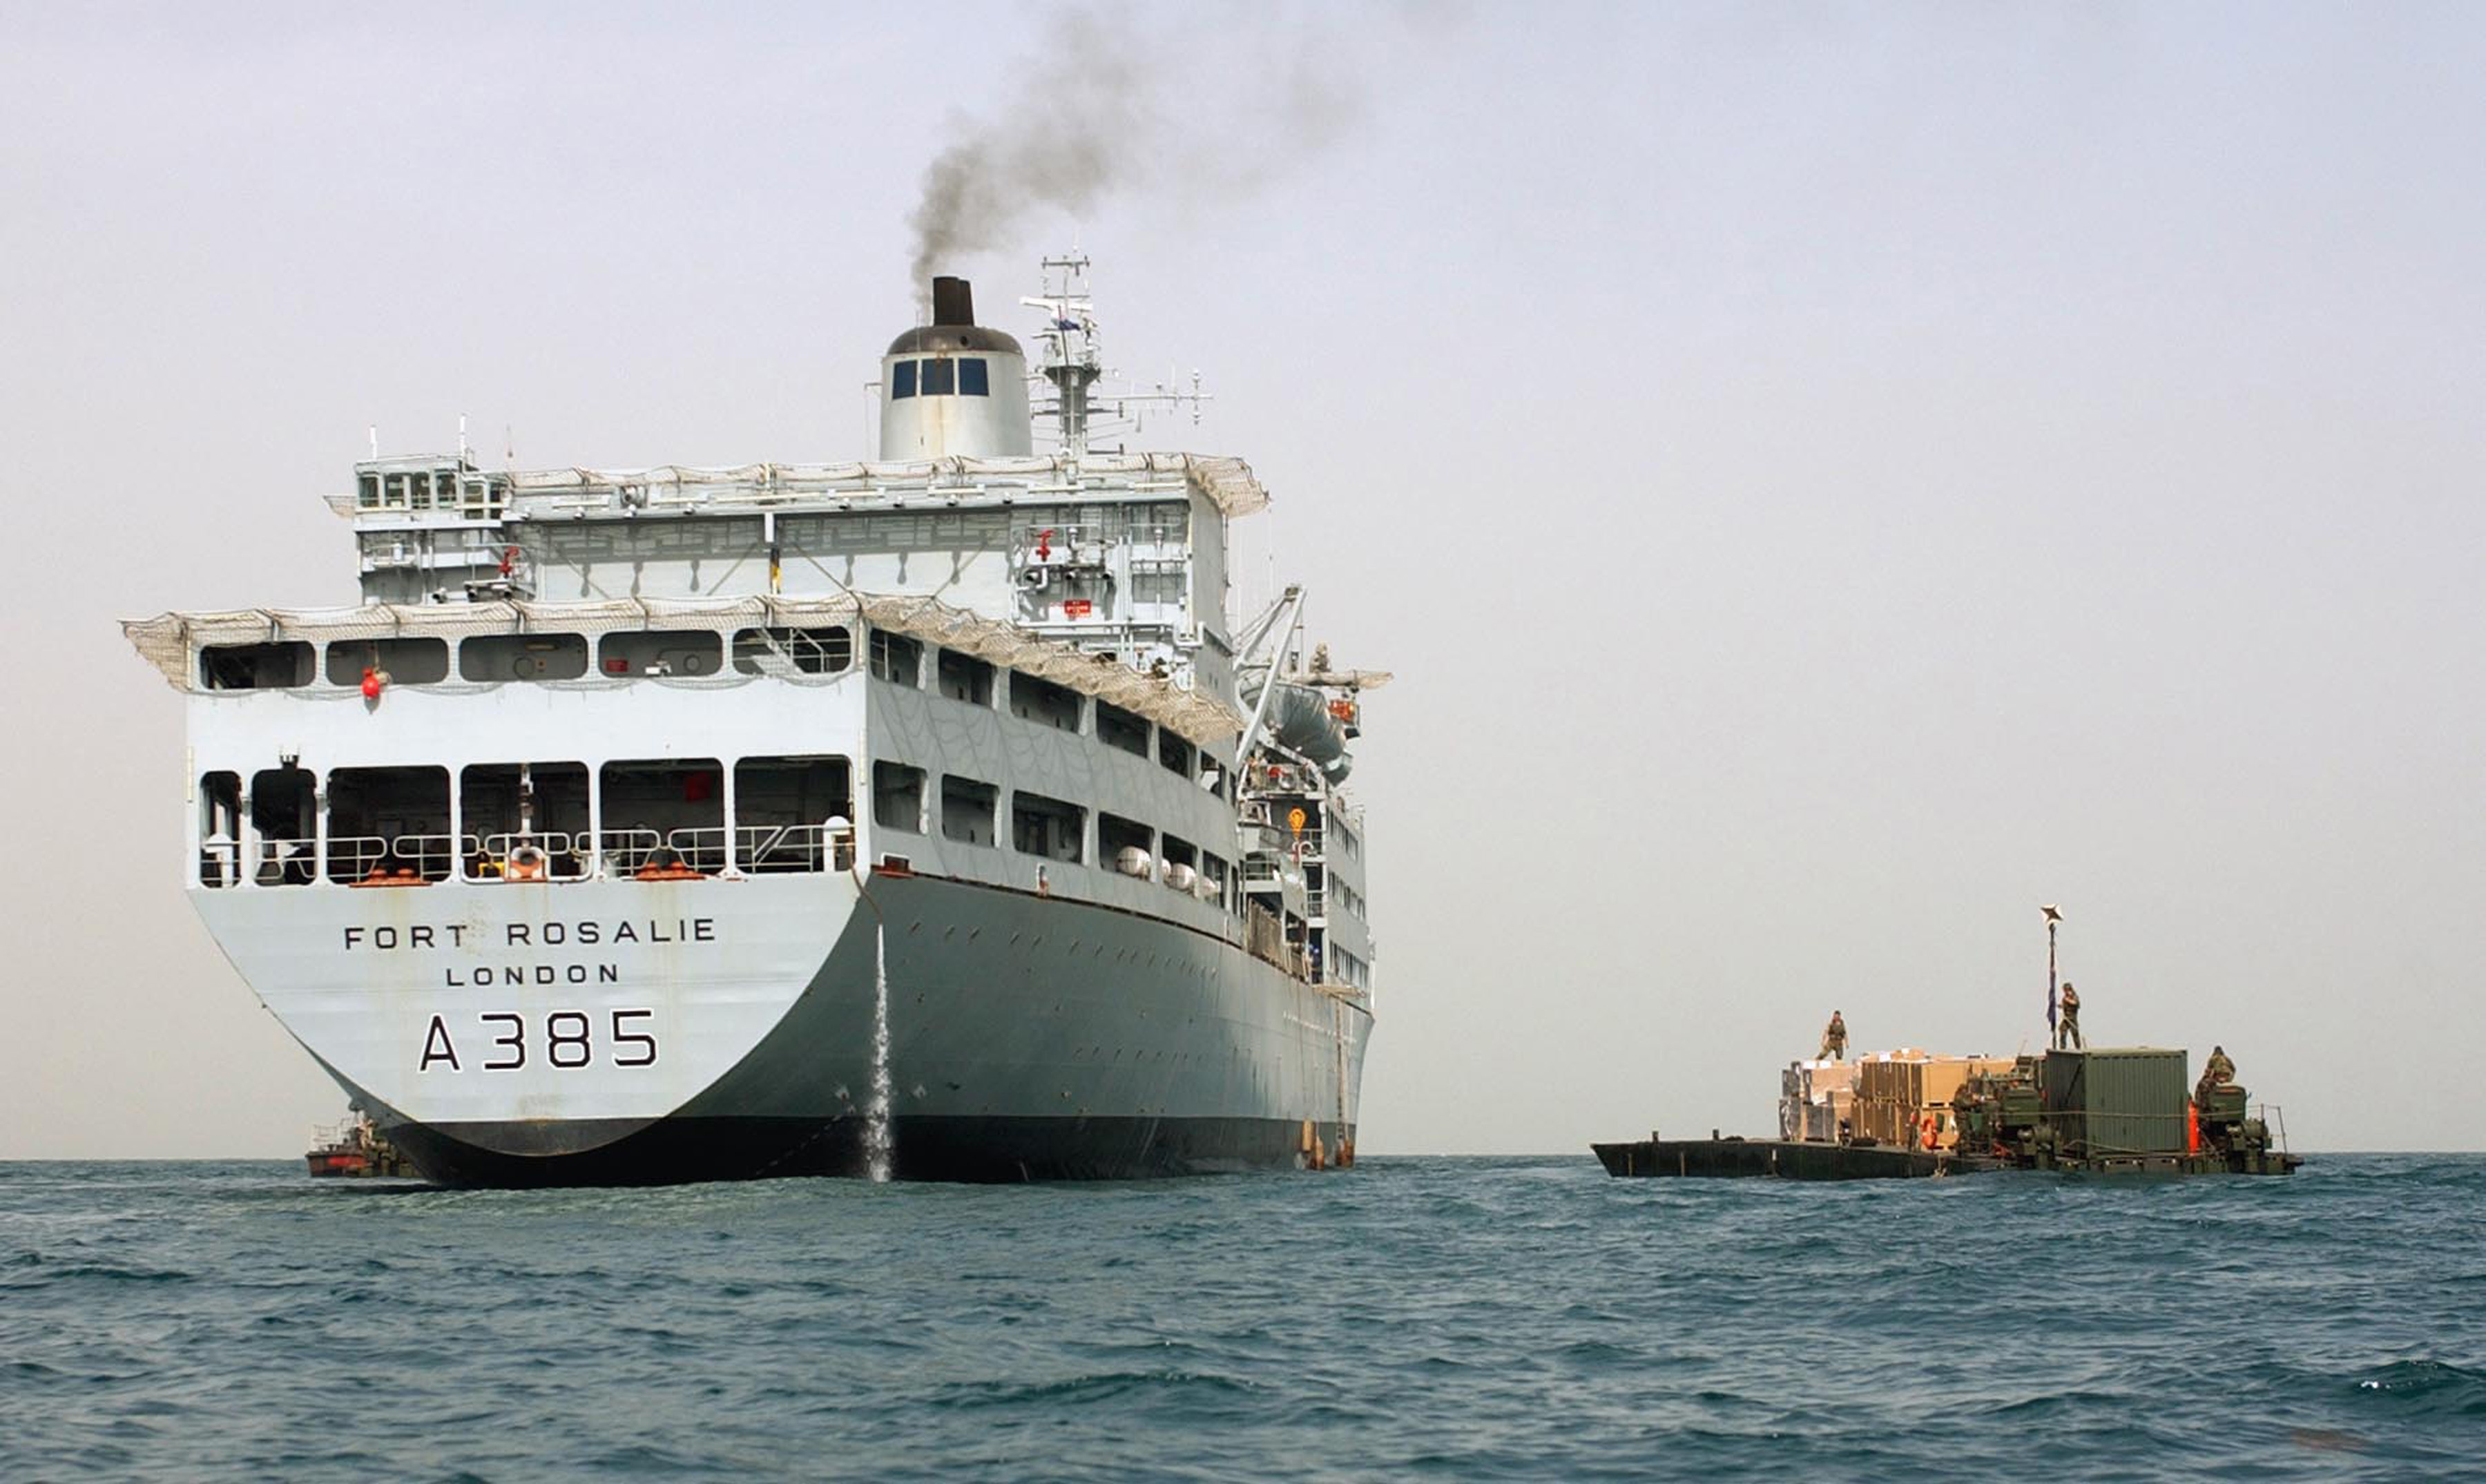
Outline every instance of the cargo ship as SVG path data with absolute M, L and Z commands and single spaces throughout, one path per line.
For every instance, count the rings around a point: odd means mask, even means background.
M 1351 1164 L 1374 991 L 1365 816 L 1345 785 L 1378 672 L 1340 669 L 1308 637 L 1299 586 L 1229 608 L 1229 528 L 1269 503 L 1251 468 L 1232 455 L 1134 451 L 1112 439 L 1149 392 L 1108 396 L 1084 257 L 1050 259 L 1033 309 L 1038 353 L 977 318 L 968 283 L 944 276 L 876 365 L 877 447 L 867 460 L 626 469 L 485 469 L 467 450 L 365 460 L 329 506 L 350 527 L 358 604 L 167 614 L 123 627 L 185 702 L 182 880 L 212 936 L 253 991 L 422 1176 L 470 1185 L 620 1184 L 813 1173 L 968 1180 L 1117 1177 Z

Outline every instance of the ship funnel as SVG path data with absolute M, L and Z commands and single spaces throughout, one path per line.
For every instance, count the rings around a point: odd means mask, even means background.
M 1030 454 L 1033 444 L 1024 355 L 1017 342 L 1006 333 L 975 325 L 971 285 L 962 277 L 937 276 L 931 282 L 932 323 L 908 330 L 893 342 L 882 362 L 879 458 L 889 462 L 952 457 L 1005 457 Z

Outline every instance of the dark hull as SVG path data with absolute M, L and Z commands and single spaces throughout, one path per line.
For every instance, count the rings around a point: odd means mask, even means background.
M 1301 1122 L 1266 1119 L 1218 1118 L 929 1116 L 901 1116 L 893 1122 L 891 1174 L 896 1179 L 971 1182 L 1122 1179 L 1300 1168 L 1318 1161 L 1306 1153 Z M 866 1176 L 863 1119 L 847 1115 L 825 1122 L 801 1118 L 685 1116 L 664 1119 L 594 1149 L 541 1156 L 504 1154 L 459 1138 L 456 1126 L 401 1125 L 390 1134 L 427 1177 L 445 1184 L 500 1187 L 647 1185 L 805 1175 Z M 1335 1160 L 1342 1131 L 1333 1122 L 1314 1126 L 1319 1148 Z M 510 1129 L 480 1131 L 495 1144 L 511 1144 Z
M 1965 1167 L 1949 1155 L 1894 1148 L 1769 1140 L 1652 1140 L 1591 1144 L 1610 1175 L 1658 1177 L 1750 1177 L 1813 1180 L 1842 1180 L 1883 1178 L 1920 1178 L 1965 1170 Z
M 1805 1180 L 1840 1180 L 1947 1176 L 2010 1169 L 2030 1169 L 2102 1175 L 2182 1176 L 2217 1174 L 2285 1175 L 2302 1166 L 2303 1159 L 2278 1151 L 2207 1149 L 2198 1153 L 2087 1158 L 2042 1155 L 1976 1155 L 1812 1142 L 1725 1139 L 1701 1140 L 1651 1140 L 1591 1144 L 1609 1175 L 1644 1177 L 1774 1178 Z

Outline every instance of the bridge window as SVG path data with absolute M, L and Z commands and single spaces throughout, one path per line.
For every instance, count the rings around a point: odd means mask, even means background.
M 925 396 L 946 396 L 954 394 L 954 363 L 946 359 L 927 359 L 922 363 L 921 379 L 922 393 Z
M 1100 860 L 1120 873 L 1146 879 L 1153 875 L 1154 832 L 1144 824 L 1100 811 L 1098 817 L 1098 847 Z
M 893 399 L 911 398 L 917 395 L 917 362 L 910 360 L 893 363 L 891 374 L 891 395 Z
M 198 796 L 201 807 L 199 874 L 200 885 L 210 888 L 224 888 L 238 884 L 241 838 L 240 813 L 240 782 L 236 772 L 216 770 L 201 777 Z
M 1009 704 L 1012 715 L 1075 733 L 1081 728 L 1081 695 L 1067 688 L 1035 676 L 1013 673 L 1009 682 Z
M 736 763 L 734 776 L 737 858 L 742 870 L 757 873 L 850 869 L 854 863 L 853 810 L 849 760 L 836 756 L 747 756 Z
M 1188 780 L 1195 778 L 1198 772 L 1198 752 L 1188 741 L 1170 729 L 1160 728 L 1158 738 L 1158 757 L 1163 766 Z
M 1107 745 L 1146 757 L 1149 751 L 1149 724 L 1136 714 L 1100 701 L 1096 705 L 1096 734 Z
M 936 662 L 937 687 L 941 695 L 979 705 L 991 705 L 994 683 L 994 667 L 986 661 L 944 647 L 938 651 Z
M 336 768 L 329 776 L 328 880 L 344 884 L 408 885 L 447 880 L 458 854 L 450 834 L 450 779 L 446 767 L 402 767 Z
M 842 673 L 852 662 L 851 633 L 842 625 L 814 628 L 770 627 L 742 629 L 734 635 L 732 658 L 736 672 L 746 674 L 761 674 L 771 664 L 787 665 L 798 673 L 812 674 Z
M 967 358 L 956 362 L 959 395 L 982 397 L 989 396 L 989 381 L 987 362 L 981 358 Z
M 313 646 L 305 642 L 288 641 L 246 645 L 202 646 L 200 653 L 200 680 L 204 689 L 220 690 L 300 687 L 309 683 L 313 673 Z
M 608 676 L 704 676 L 717 674 L 723 650 L 719 634 L 709 630 L 622 630 L 604 634 L 598 650 L 601 672 Z
M 396 638 L 365 641 L 340 641 L 328 646 L 325 670 L 329 684 L 349 687 L 361 685 L 366 668 L 386 673 L 391 684 L 413 685 L 436 683 L 449 677 L 449 655 L 446 641 L 434 638 Z
M 478 636 L 464 640 L 459 646 L 458 667 L 461 677 L 473 681 L 547 681 L 576 679 L 588 673 L 590 649 L 585 636 L 566 632 Z
M 945 839 L 986 846 L 996 843 L 995 825 L 998 791 L 994 785 L 946 774 L 942 781 L 940 830 Z
M 876 677 L 910 687 L 920 688 L 922 646 L 912 638 L 881 630 L 873 630 L 870 635 L 870 657 L 871 673 Z
M 584 762 L 474 763 L 460 773 L 462 864 L 468 877 L 482 879 L 572 879 L 584 876 L 594 853 L 589 811 L 590 776 Z M 540 855 L 512 856 L 522 844 Z
M 725 819 L 721 763 L 715 758 L 608 761 L 601 770 L 602 830 L 599 845 L 607 872 L 651 879 L 675 879 L 692 872 L 705 876 L 725 868 Z
M 888 761 L 879 761 L 873 766 L 873 819 L 876 826 L 902 833 L 921 834 L 925 828 L 923 816 L 925 774 L 923 769 Z

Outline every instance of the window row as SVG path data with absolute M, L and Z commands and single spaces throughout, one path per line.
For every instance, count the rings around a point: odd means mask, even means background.
M 1017 853 L 1069 865 L 1095 865 L 1135 878 L 1152 880 L 1231 910 L 1237 882 L 1227 861 L 1214 853 L 1133 819 L 1025 790 L 1010 790 L 1008 801 L 1008 848 Z M 1002 790 L 994 784 L 955 775 L 942 775 L 936 793 L 925 769 L 892 761 L 876 761 L 872 769 L 872 822 L 879 831 L 904 835 L 936 834 L 953 842 L 1000 848 L 1004 825 Z
M 591 644 L 583 633 L 478 635 L 460 642 L 456 655 L 458 677 L 471 681 L 553 681 L 582 678 L 591 671 Z M 714 630 L 619 630 L 606 633 L 593 646 L 594 669 L 610 677 L 715 674 L 729 659 L 726 636 Z M 393 685 L 436 683 L 450 678 L 451 655 L 447 640 L 420 637 L 331 642 L 326 647 L 324 679 L 332 687 L 360 687 L 371 673 Z M 778 666 L 810 674 L 842 673 L 853 663 L 853 637 L 844 626 L 745 628 L 732 635 L 730 660 L 736 673 L 757 675 Z M 200 683 L 210 690 L 294 688 L 310 685 L 318 672 L 314 645 L 300 641 L 201 646 Z
M 990 393 L 988 362 L 981 358 L 941 358 L 898 361 L 891 368 L 891 395 L 893 399 L 950 395 L 987 397 Z
M 718 673 L 729 661 L 736 673 L 756 675 L 783 669 L 805 674 L 843 673 L 854 662 L 853 636 L 845 626 L 759 627 L 734 631 L 730 644 L 715 630 L 617 630 L 606 633 L 592 646 L 595 670 L 605 677 L 701 676 Z M 591 645 L 582 633 L 475 635 L 457 645 L 457 676 L 470 682 L 560 681 L 583 678 L 591 670 Z M 388 685 L 424 685 L 449 679 L 452 654 L 445 639 L 419 637 L 330 642 L 325 650 L 324 678 L 330 687 L 361 688 L 373 679 Z M 310 685 L 318 668 L 316 646 L 300 640 L 201 647 L 200 683 L 209 690 L 297 688 Z M 1188 741 L 1121 707 L 1099 701 L 1095 706 L 1096 734 L 1109 745 L 1144 757 L 1153 753 L 1164 767 L 1189 778 L 1201 773 L 1201 754 Z M 1009 673 L 1006 704 L 1013 716 L 1075 733 L 1085 730 L 1087 699 L 1079 692 L 1035 675 Z M 999 673 L 991 662 L 947 647 L 936 650 L 931 686 L 946 697 L 984 707 L 995 704 Z M 914 688 L 925 686 L 925 645 L 905 635 L 875 629 L 869 636 L 868 666 L 876 678 Z
M 592 775 L 584 762 L 555 761 L 468 764 L 453 779 L 446 766 L 338 767 L 321 776 L 299 766 L 261 770 L 246 779 L 235 771 L 211 771 L 200 779 L 200 881 L 206 886 L 417 885 L 452 880 L 561 880 L 601 875 L 680 880 L 734 869 L 748 874 L 846 869 L 854 864 L 850 764 L 840 756 L 741 757 L 731 766 L 732 811 L 727 811 L 728 771 L 718 758 L 609 761 Z
M 356 503 L 358 509 L 498 509 L 507 498 L 508 478 L 452 467 L 394 472 L 364 470 L 358 476 Z
M 1141 715 L 1098 699 L 1093 704 L 1095 735 L 1108 745 L 1141 757 L 1154 756 L 1165 769 L 1206 783 L 1205 773 L 1216 772 L 1194 745 L 1174 731 L 1157 728 Z M 1078 692 L 1036 676 L 1008 671 L 1007 705 L 1011 715 L 1067 731 L 1084 732 L 1088 699 Z M 1000 671 L 989 662 L 954 649 L 939 648 L 932 669 L 932 687 L 944 697 L 981 706 L 993 706 Z M 875 677 L 912 687 L 923 686 L 923 645 L 907 636 L 876 631 L 870 637 L 870 669 Z

